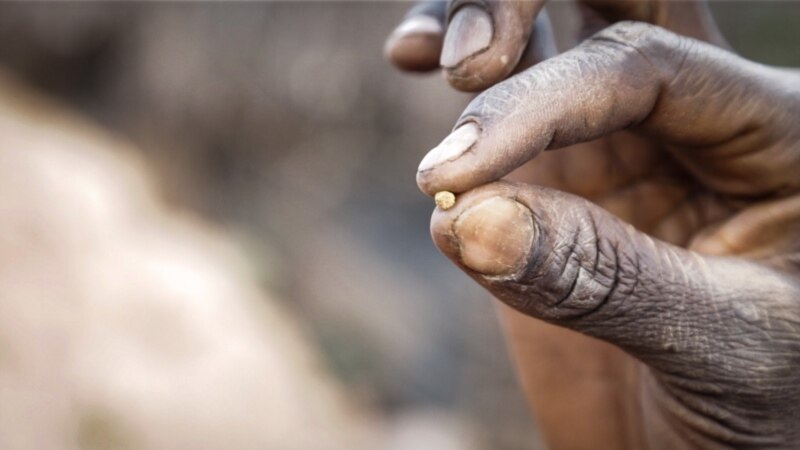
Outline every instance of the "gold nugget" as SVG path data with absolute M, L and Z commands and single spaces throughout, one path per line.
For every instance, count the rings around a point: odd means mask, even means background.
M 455 203 L 456 199 L 455 195 L 451 192 L 447 191 L 440 191 L 435 194 L 434 199 L 437 206 L 443 210 L 447 210 L 453 207 Z

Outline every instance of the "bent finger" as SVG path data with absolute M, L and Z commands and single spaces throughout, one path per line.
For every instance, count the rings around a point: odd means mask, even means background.
M 621 22 L 606 29 L 573 50 L 546 61 L 487 90 L 471 102 L 457 123 L 457 129 L 422 160 L 417 175 L 419 187 L 428 194 L 444 190 L 460 192 L 500 178 L 541 152 L 595 139 L 623 129 L 634 128 L 670 145 L 684 164 L 702 181 L 722 192 L 740 195 L 760 195 L 780 189 L 796 188 L 800 180 L 795 175 L 800 168 L 800 153 L 786 151 L 798 134 L 795 124 L 800 115 L 800 84 L 787 78 L 784 72 L 744 60 L 713 46 L 669 32 L 661 28 L 639 22 Z

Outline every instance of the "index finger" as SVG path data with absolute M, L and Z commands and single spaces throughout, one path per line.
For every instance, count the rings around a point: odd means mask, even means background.
M 420 188 L 428 194 L 443 190 L 462 192 L 500 178 L 541 152 L 595 139 L 619 130 L 635 127 L 667 144 L 685 166 L 704 183 L 718 191 L 734 195 L 763 195 L 780 189 L 799 188 L 800 153 L 786 150 L 799 140 L 796 124 L 800 110 L 800 91 L 795 80 L 788 80 L 781 71 L 747 61 L 705 43 L 676 35 L 658 27 L 636 22 L 621 22 L 605 30 L 571 51 L 550 59 L 485 91 L 470 104 L 458 122 L 459 127 L 421 161 L 417 177 Z

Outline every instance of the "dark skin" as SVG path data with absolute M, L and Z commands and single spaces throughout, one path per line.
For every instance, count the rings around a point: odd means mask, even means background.
M 403 69 L 432 69 L 431 55 L 449 54 L 445 73 L 453 88 L 482 91 L 456 123 L 455 133 L 423 160 L 416 179 L 427 195 L 446 189 L 459 194 L 455 208 L 434 211 L 431 228 L 435 243 L 453 262 L 503 302 L 503 321 L 522 382 L 549 448 L 800 448 L 800 243 L 800 78 L 795 72 L 753 64 L 730 53 L 702 2 L 653 2 L 581 1 L 586 34 L 601 30 L 573 50 L 554 57 L 539 2 L 480 4 L 466 13 L 463 4 L 427 4 L 409 17 L 422 14 L 458 25 L 436 35 L 434 26 L 392 36 L 386 46 L 388 58 Z

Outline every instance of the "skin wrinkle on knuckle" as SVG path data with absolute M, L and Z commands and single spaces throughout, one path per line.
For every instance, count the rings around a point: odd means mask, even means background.
M 639 294 L 635 292 L 639 282 L 639 256 L 630 256 L 618 241 L 613 242 L 600 236 L 595 217 L 587 212 L 576 218 L 573 212 L 562 216 L 549 215 L 550 223 L 575 223 L 575 228 L 556 229 L 554 234 L 547 235 L 543 230 L 538 236 L 550 243 L 550 249 L 541 252 L 530 260 L 525 270 L 511 279 L 483 278 L 491 284 L 492 290 L 502 292 L 499 296 L 511 306 L 543 319 L 565 323 L 598 314 L 604 319 L 614 319 L 616 324 L 632 320 L 626 309 L 636 307 L 626 300 Z
M 573 221 L 578 224 L 571 236 L 565 237 L 563 233 L 558 233 L 556 242 L 552 247 L 553 261 L 549 261 L 551 267 L 556 263 L 558 269 L 550 270 L 542 264 L 528 273 L 528 277 L 520 280 L 522 284 L 539 286 L 540 303 L 537 313 L 543 318 L 559 321 L 576 320 L 605 308 L 604 315 L 614 315 L 613 308 L 606 308 L 621 287 L 620 278 L 623 271 L 620 266 L 617 248 L 600 237 L 593 217 L 588 214 Z
M 657 26 L 648 23 L 635 21 L 621 21 L 605 28 L 588 39 L 591 40 L 600 40 L 614 42 L 634 48 L 636 48 L 649 41 L 657 37 L 660 33 L 664 33 L 663 29 Z
M 556 291 L 549 296 L 544 306 L 551 307 L 556 306 L 563 302 L 570 294 L 573 290 L 580 274 L 580 257 L 579 253 L 580 237 L 580 230 L 577 228 L 570 232 L 568 237 L 563 233 L 556 233 L 557 244 L 553 246 L 552 258 L 556 260 L 558 268 L 554 271 L 547 271 L 543 270 L 537 280 L 529 280 L 529 282 L 537 282 L 547 286 Z
M 667 76 L 667 87 L 664 89 L 669 89 L 670 86 L 675 84 L 680 79 L 687 66 L 687 61 L 691 60 L 692 53 L 696 51 L 696 41 L 679 36 L 672 47 L 673 51 L 678 54 L 674 57 L 678 62 L 673 67 L 672 73 Z
M 606 319 L 618 316 L 620 312 L 619 307 L 621 299 L 619 289 L 625 281 L 621 277 L 622 272 L 618 246 L 597 233 L 597 224 L 592 220 L 593 233 L 597 236 L 594 240 L 595 263 L 591 279 L 596 285 L 597 291 L 596 295 L 599 299 L 593 301 L 594 305 L 585 308 L 576 318 L 584 318 L 603 309 L 602 314 Z
M 650 24 L 638 22 L 618 22 L 593 36 L 587 41 L 611 47 L 610 51 L 626 53 L 629 58 L 633 57 L 643 59 L 652 72 L 658 76 L 658 83 L 661 87 L 675 80 L 687 60 L 694 45 L 694 40 L 676 35 L 660 27 Z

